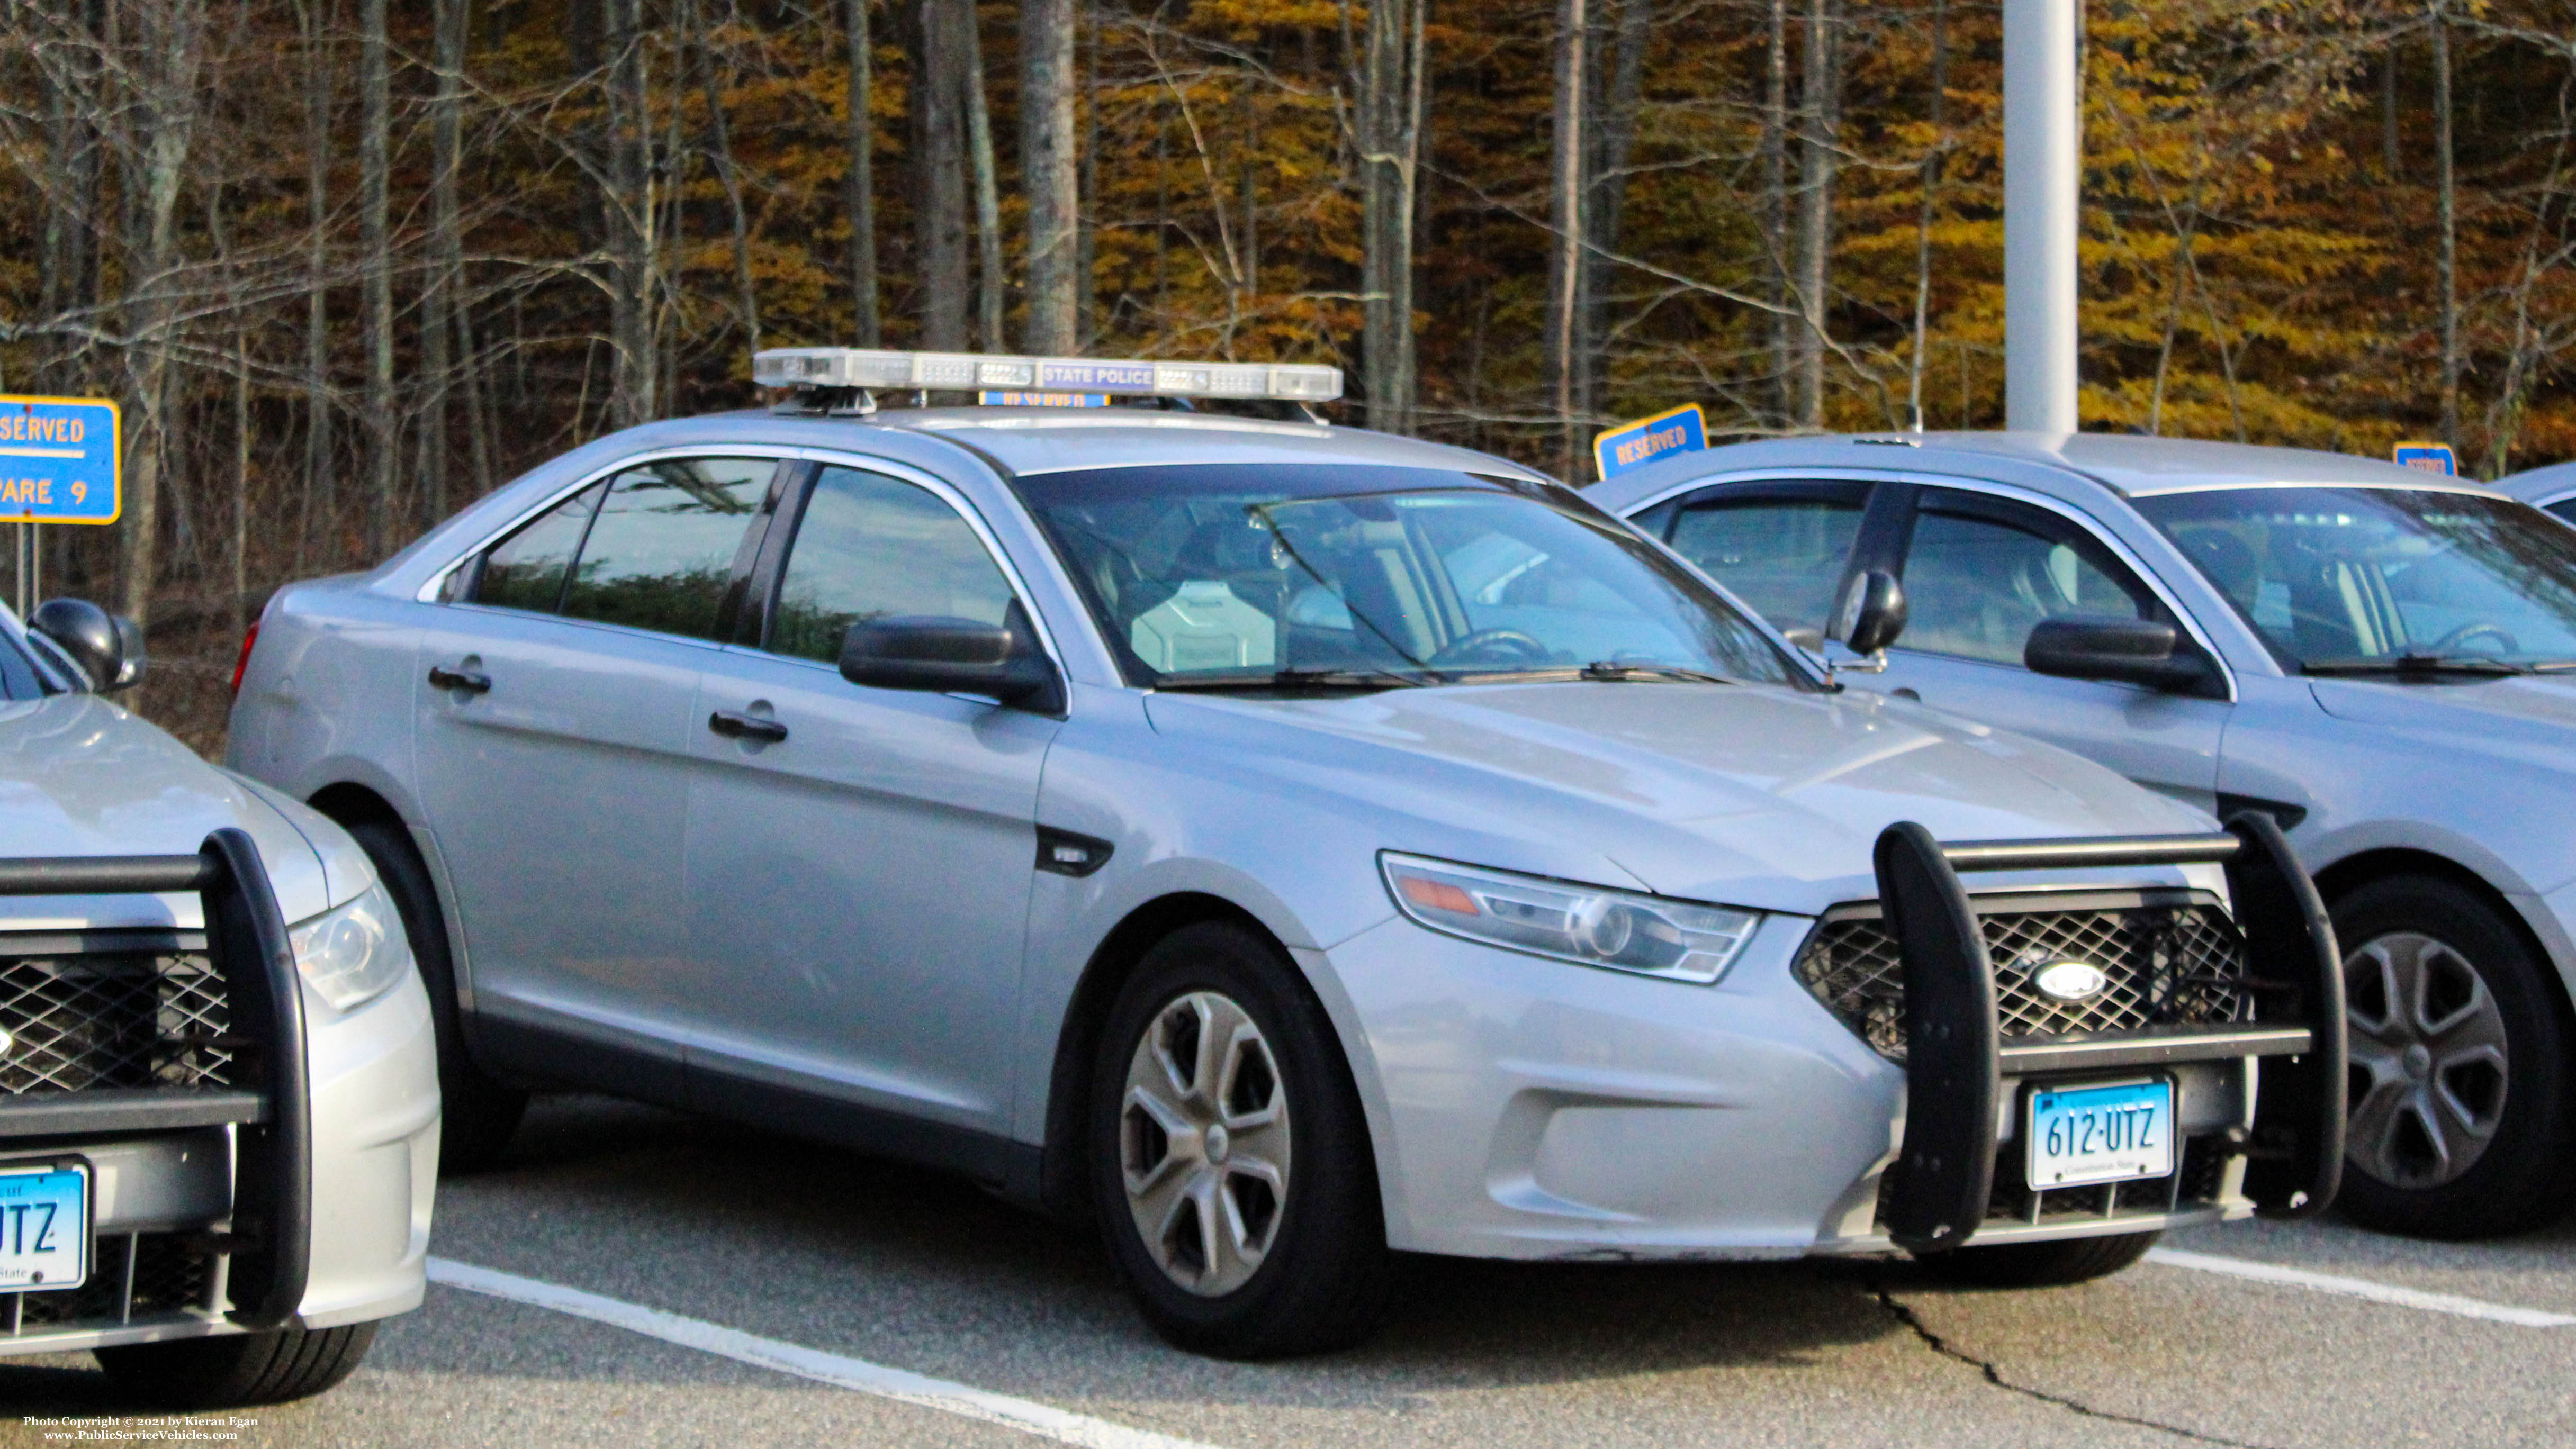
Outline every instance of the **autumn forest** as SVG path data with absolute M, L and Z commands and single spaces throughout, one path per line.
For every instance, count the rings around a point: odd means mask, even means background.
M 1352 380 L 1335 418 L 1470 443 L 1588 479 L 1587 440 L 1604 424 L 1693 400 L 1736 437 L 1816 428 L 1995 427 L 2002 421 L 2000 14 L 1992 0 L 1020 0 L 0 0 L 0 158 L 19 203 L 0 213 L 0 391 L 115 397 L 127 417 L 126 519 L 114 529 L 46 529 L 43 591 L 86 593 L 150 621 L 161 677 L 146 708 L 208 740 L 240 624 L 279 581 L 370 562 L 534 461 L 632 421 L 749 403 L 756 347 L 826 344 L 1335 362 Z M 2085 0 L 2082 410 L 2085 426 L 2386 454 L 2400 438 L 2448 438 L 2483 476 L 2576 456 L 2576 5 L 2567 0 Z

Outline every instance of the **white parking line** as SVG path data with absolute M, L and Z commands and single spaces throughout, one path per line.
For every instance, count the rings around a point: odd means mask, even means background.
M 1206 1445 L 845 1356 L 827 1353 L 567 1287 L 434 1256 L 428 1260 L 428 1278 L 445 1286 L 560 1312 L 778 1372 L 999 1425 L 1085 1449 L 1210 1449 Z
M 2264 1263 L 2157 1247 L 2145 1255 L 2148 1262 L 2393 1305 L 2525 1327 L 2550 1328 L 2576 1325 L 2576 1316 L 2490 1302 L 2461 1296 L 2412 1289 Z

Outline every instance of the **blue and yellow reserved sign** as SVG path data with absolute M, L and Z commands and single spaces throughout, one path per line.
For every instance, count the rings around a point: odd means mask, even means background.
M 2453 451 L 2447 444 L 2436 442 L 2402 442 L 2395 445 L 2392 456 L 2394 462 L 2401 466 L 2451 477 L 2458 477 L 2457 459 Z
M 1698 404 L 1690 404 L 1606 430 L 1595 438 L 1594 447 L 1598 477 L 1603 480 L 1669 454 L 1703 450 L 1707 447 L 1704 415 Z
M 0 522 L 104 524 L 115 523 L 121 507 L 119 413 L 113 401 L 0 395 Z

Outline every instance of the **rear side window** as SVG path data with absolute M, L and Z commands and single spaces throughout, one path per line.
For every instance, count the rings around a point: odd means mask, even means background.
M 599 500 L 606 490 L 605 483 L 591 486 L 531 521 L 488 552 L 474 580 L 471 601 L 498 607 L 553 613 L 560 608 L 565 581 Z
M 565 590 L 562 612 L 567 616 L 698 638 L 716 638 L 726 585 L 778 464 L 772 459 L 674 459 L 655 462 L 618 474 L 601 502 Z
M 825 467 L 815 483 L 789 553 L 768 648 L 780 654 L 829 662 L 839 659 L 844 635 L 855 622 L 887 617 L 928 616 L 964 619 L 987 625 L 1005 625 L 1015 596 L 973 527 L 944 500 L 912 484 L 850 469 Z
M 1685 507 L 1673 524 L 1670 546 L 1782 629 L 1822 629 L 1833 606 L 1835 590 L 1861 525 L 1866 487 L 1802 490 L 1799 496 L 1720 497 Z

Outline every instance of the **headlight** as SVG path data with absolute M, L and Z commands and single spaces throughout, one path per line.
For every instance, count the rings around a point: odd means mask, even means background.
M 1396 904 L 1407 917 L 1433 930 L 1555 959 L 1703 984 L 1716 982 L 1749 938 L 1761 918 L 1758 912 L 1681 902 L 1649 895 L 1587 887 L 1384 852 L 1380 864 Z
M 351 901 L 290 930 L 290 939 L 296 963 L 307 984 L 336 1010 L 347 1011 L 377 997 L 395 985 L 412 966 L 400 915 L 379 882 Z

